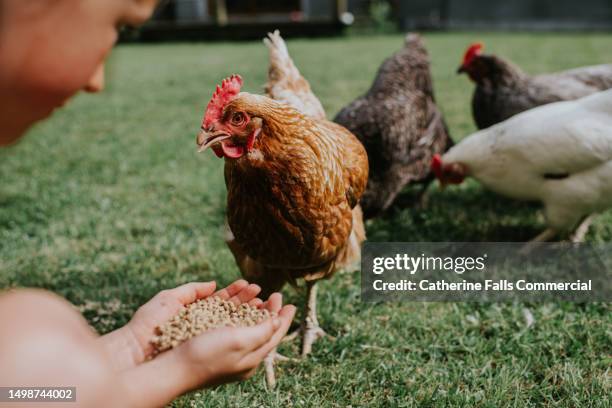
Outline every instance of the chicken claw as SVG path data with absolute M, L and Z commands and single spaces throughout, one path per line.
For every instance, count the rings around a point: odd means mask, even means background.
M 307 356 L 312 350 L 312 346 L 315 341 L 323 337 L 328 336 L 332 339 L 336 339 L 335 338 L 327 334 L 323 329 L 319 327 L 317 322 L 315 326 L 309 326 L 307 321 L 307 326 L 303 333 L 302 342 L 302 357 Z
M 320 326 L 318 322 L 316 307 L 316 303 L 317 291 L 316 282 L 307 282 L 307 301 L 305 313 L 301 328 L 299 330 L 302 334 L 302 349 L 301 356 L 304 357 L 308 355 L 312 350 L 312 344 L 318 339 L 327 336 L 333 339 L 333 337 L 328 335 Z M 293 333 L 286 337 L 294 335 Z
M 297 360 L 289 358 L 278 353 L 275 348 L 264 358 L 264 363 L 266 382 L 269 389 L 273 389 L 275 387 L 276 383 L 275 373 L 274 366 L 276 362 L 292 362 Z

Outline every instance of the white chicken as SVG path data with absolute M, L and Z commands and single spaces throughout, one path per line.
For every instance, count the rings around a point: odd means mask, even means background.
M 524 112 L 494 126 L 480 131 L 466 138 L 447 152 L 443 157 L 435 156 L 432 162 L 432 169 L 442 184 L 459 184 L 467 177 L 473 177 L 495 192 L 511 198 L 543 202 L 548 228 L 532 240 L 536 242 L 548 241 L 560 234 L 576 228 L 571 241 L 581 241 L 588 229 L 591 215 L 612 207 L 612 89 L 580 99 L 550 104 Z

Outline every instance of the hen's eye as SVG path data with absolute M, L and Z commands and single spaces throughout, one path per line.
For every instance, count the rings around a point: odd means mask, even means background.
M 245 115 L 241 112 L 235 112 L 232 116 L 231 120 L 232 124 L 238 126 L 243 124 L 245 120 Z

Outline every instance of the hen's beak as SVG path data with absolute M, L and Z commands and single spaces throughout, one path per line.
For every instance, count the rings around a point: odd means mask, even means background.
M 456 73 L 459 74 L 466 72 L 464 65 L 462 65 L 457 68 Z
M 223 131 L 219 131 L 209 132 L 203 129 L 198 133 L 196 140 L 198 147 L 198 152 L 201 152 L 211 146 L 221 142 L 224 140 L 229 139 L 231 135 Z

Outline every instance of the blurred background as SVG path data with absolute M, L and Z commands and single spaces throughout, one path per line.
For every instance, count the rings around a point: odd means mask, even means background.
M 612 2 L 608 0 L 517 0 L 512 2 L 500 0 L 239 0 L 168 0 L 160 6 L 154 18 L 143 28 L 125 35 L 124 39 L 148 41 L 217 39 L 223 40 L 260 38 L 263 33 L 278 28 L 284 33 L 285 37 L 338 35 L 345 30 L 391 32 L 395 30 L 453 29 L 556 30 L 603 30 L 612 28 Z
M 239 277 L 239 271 L 223 239 L 226 202 L 223 162 L 210 153 L 197 155 L 195 140 L 207 102 L 220 80 L 236 72 L 244 77 L 244 91 L 261 93 L 267 77 L 268 52 L 261 40 L 268 31 L 279 28 L 298 68 L 309 81 L 329 117 L 368 90 L 381 63 L 403 46 L 405 30 L 421 31 L 429 54 L 436 98 L 455 142 L 475 131 L 470 102 L 475 87 L 467 77 L 455 74 L 467 46 L 476 41 L 484 42 L 487 51 L 505 57 L 530 74 L 549 73 L 577 67 L 612 62 L 612 0 L 424 0 L 402 1 L 364 0 L 172 0 L 160 5 L 153 20 L 140 29 L 123 32 L 123 43 L 114 48 L 107 66 L 107 88 L 99 95 L 82 94 L 31 131 L 20 143 L 0 153 L 0 289 L 29 286 L 49 289 L 73 302 L 100 334 L 124 325 L 137 308 L 159 291 L 191 281 L 215 280 L 222 286 Z M 245 382 L 187 395 L 172 403 L 173 407 L 333 406 L 416 407 L 611 407 L 612 319 L 610 303 L 404 303 L 367 304 L 360 302 L 360 273 L 355 269 L 321 283 L 318 307 L 323 328 L 337 340 L 323 339 L 308 360 L 278 366 L 279 387 L 269 393 L 260 374 Z M 445 190 L 431 184 L 429 205 L 400 207 L 367 224 L 368 240 L 382 242 L 522 242 L 542 231 L 547 223 L 539 205 L 511 200 L 494 194 L 472 180 Z M 612 242 L 612 210 L 598 216 L 585 239 L 589 242 Z M 284 293 L 288 302 L 302 303 L 303 293 L 286 286 Z M 284 343 L 279 352 L 297 357 L 299 343 Z M 404 193 L 409 199 L 416 189 L 408 188 Z M 535 320 L 525 318 L 525 306 Z

